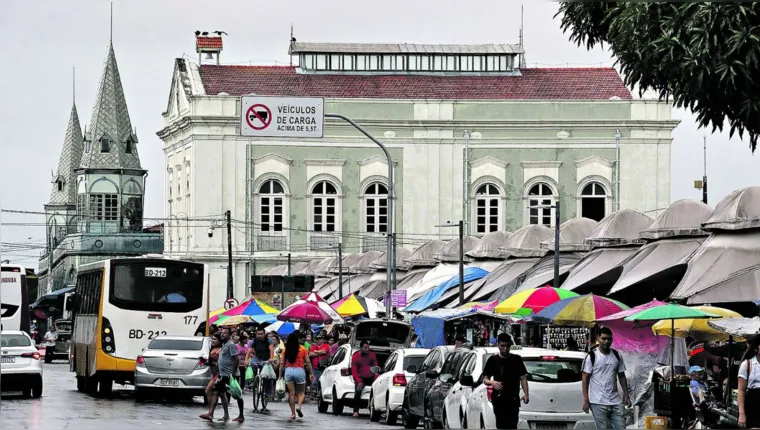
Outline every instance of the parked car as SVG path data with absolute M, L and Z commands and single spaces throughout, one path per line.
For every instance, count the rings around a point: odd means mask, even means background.
M 62 319 L 54 322 L 57 333 L 57 340 L 48 344 L 46 342 L 44 361 L 46 363 L 50 363 L 55 359 L 64 359 L 68 361 L 70 358 L 70 347 L 72 335 L 72 330 L 73 324 L 71 319 Z
M 433 379 L 433 383 L 426 394 L 423 412 L 424 428 L 443 428 L 444 420 L 443 414 L 444 406 L 444 400 L 453 386 L 457 381 L 457 375 L 459 375 L 465 363 L 465 359 L 470 356 L 470 350 L 465 348 L 458 348 L 448 355 L 440 371 L 436 375 L 428 374 L 428 377 Z
M 412 329 L 411 325 L 403 321 L 384 319 L 369 319 L 359 321 L 352 331 L 349 343 L 340 347 L 319 379 L 320 389 L 318 401 L 318 412 L 326 413 L 328 408 L 332 404 L 332 413 L 336 415 L 342 414 L 345 406 L 353 407 L 354 399 L 355 383 L 351 374 L 351 360 L 353 353 L 359 350 L 361 342 L 365 340 L 370 342 L 370 347 L 377 357 L 379 369 L 383 367 L 393 352 L 401 348 L 409 348 L 411 344 Z M 359 408 L 367 407 L 371 386 L 367 386 L 362 392 Z
M 494 347 L 479 347 L 470 351 L 464 359 L 464 363 L 460 368 L 460 372 L 455 376 L 456 382 L 451 388 L 444 400 L 443 421 L 444 428 L 466 428 L 466 416 L 467 404 L 472 393 L 472 384 L 467 385 L 463 385 L 461 381 L 474 381 L 480 378 L 486 362 L 491 356 L 498 353 L 498 348 Z
M 530 403 L 521 405 L 518 428 L 531 429 L 572 428 L 596 428 L 592 415 L 582 412 L 581 383 L 582 362 L 587 354 L 580 352 L 551 350 L 540 348 L 526 348 L 512 347 L 512 353 L 522 356 L 528 373 L 528 380 Z M 495 428 L 495 420 L 491 403 L 481 374 L 477 381 L 462 381 L 472 382 L 475 387 L 467 405 L 466 416 L 467 428 Z
M 30 336 L 25 332 L 21 331 L 3 330 L 0 336 L 0 344 L 2 351 L 0 355 L 0 385 L 4 391 L 21 391 L 24 397 L 32 397 L 37 398 L 41 397 L 43 390 L 43 371 L 40 352 L 35 346 Z
M 137 358 L 134 376 L 135 397 L 138 402 L 144 401 L 149 394 L 157 395 L 176 394 L 191 396 L 204 396 L 206 388 L 212 376 L 211 371 L 207 363 L 210 350 L 210 338 L 206 337 L 184 336 L 158 336 L 152 340 Z
M 407 381 L 415 375 L 416 369 L 420 368 L 427 354 L 431 350 L 422 348 L 404 348 L 395 351 L 389 358 L 380 372 L 380 376 L 376 379 L 371 388 L 368 406 L 370 413 L 370 420 L 374 422 L 379 421 L 385 412 L 385 424 L 394 425 L 400 413 Z
M 429 389 L 433 384 L 445 361 L 447 356 L 455 349 L 454 346 L 439 346 L 434 348 L 428 353 L 423 362 L 421 367 L 410 373 L 416 373 L 408 382 L 404 393 L 404 397 L 402 405 L 402 420 L 405 428 L 410 429 L 416 428 L 421 420 L 424 416 L 424 409 L 427 393 Z

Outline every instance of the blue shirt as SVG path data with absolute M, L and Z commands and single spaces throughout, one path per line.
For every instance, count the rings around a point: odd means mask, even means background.
M 691 380 L 690 383 L 690 387 L 693 394 L 698 395 L 701 393 L 699 392 L 705 393 L 708 391 L 706 385 L 703 383 L 697 380 Z
M 182 295 L 178 293 L 171 293 L 165 296 L 165 301 L 169 303 L 187 303 L 187 299 Z

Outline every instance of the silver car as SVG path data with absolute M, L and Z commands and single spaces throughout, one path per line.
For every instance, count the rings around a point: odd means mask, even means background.
M 149 394 L 158 395 L 175 394 L 193 396 L 204 396 L 205 390 L 212 376 L 211 370 L 207 364 L 210 348 L 210 338 L 206 337 L 182 336 L 159 336 L 152 340 L 137 358 L 134 377 L 135 397 L 137 401 L 143 401 Z

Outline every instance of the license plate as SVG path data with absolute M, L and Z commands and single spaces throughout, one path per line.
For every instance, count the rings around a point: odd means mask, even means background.
M 536 422 L 534 428 L 537 429 L 566 429 L 567 427 L 566 423 L 558 422 Z
M 179 380 L 177 379 L 160 379 L 159 381 L 159 385 L 164 386 L 179 386 Z
M 3 357 L 1 358 L 0 359 L 0 363 L 15 363 L 15 357 Z
M 156 268 L 146 267 L 144 270 L 144 276 L 147 277 L 152 277 L 165 278 L 167 275 L 167 269 L 165 268 Z

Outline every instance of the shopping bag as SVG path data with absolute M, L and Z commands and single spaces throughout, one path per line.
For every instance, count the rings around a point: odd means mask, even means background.
M 267 379 L 277 379 L 277 376 L 272 365 L 268 363 L 267 363 L 262 367 L 261 374 L 262 378 Z
M 236 378 L 232 377 L 231 379 L 230 377 L 230 384 L 229 382 L 228 390 L 231 396 L 235 399 L 242 399 L 243 393 L 243 392 Z
M 277 380 L 276 387 L 276 392 L 280 397 L 284 396 L 284 395 L 286 391 L 286 384 L 284 378 L 281 378 Z
M 254 376 L 254 372 L 252 367 L 249 367 L 246 369 L 245 378 L 246 381 L 253 380 Z

